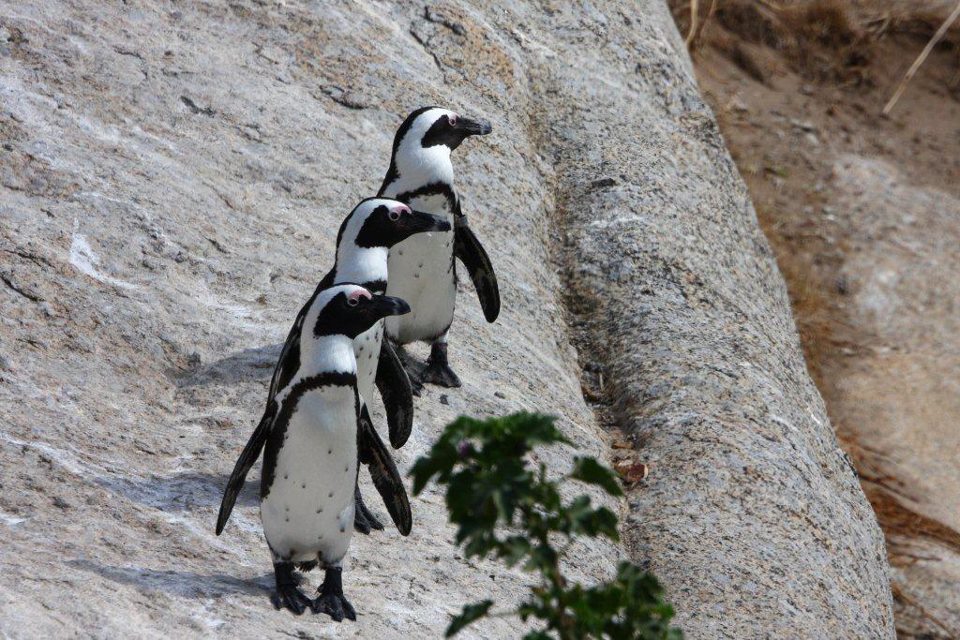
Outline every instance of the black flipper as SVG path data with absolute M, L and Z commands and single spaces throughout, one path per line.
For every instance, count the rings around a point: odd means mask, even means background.
M 454 221 L 455 236 L 454 253 L 464 264 L 476 290 L 486 320 L 491 323 L 497 319 L 500 311 L 500 298 L 497 278 L 486 252 L 468 225 L 466 217 L 459 213 L 459 202 Z
M 230 516 L 238 495 L 242 488 L 247 474 L 260 455 L 269 435 L 277 410 L 276 402 L 271 399 L 265 412 L 260 422 L 241 453 L 237 461 L 226 486 L 219 511 L 215 534 L 219 536 Z
M 364 404 L 358 422 L 358 449 L 360 462 L 367 465 L 374 485 L 381 496 L 387 509 L 399 532 L 406 537 L 412 529 L 412 516 L 407 494 L 399 473 L 390 453 L 373 427 L 368 411 Z
M 389 340 L 383 339 L 376 376 L 376 384 L 383 401 L 387 417 L 390 443 L 393 448 L 398 449 L 405 444 L 411 433 L 413 418 L 413 390 L 411 382 L 400 358 Z

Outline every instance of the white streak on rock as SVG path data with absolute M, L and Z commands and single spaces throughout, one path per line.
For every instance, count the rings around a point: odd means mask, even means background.
M 69 258 L 70 263 L 80 272 L 93 278 L 98 281 L 125 289 L 137 289 L 136 285 L 112 277 L 102 273 L 97 268 L 100 259 L 90 246 L 85 236 L 77 232 L 79 222 L 75 221 L 72 241 Z
M 26 520 L 25 518 L 17 517 L 8 514 L 0 511 L 0 521 L 7 525 L 11 527 L 22 523 Z

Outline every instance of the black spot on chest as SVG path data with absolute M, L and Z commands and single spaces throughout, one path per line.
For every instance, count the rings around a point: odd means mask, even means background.
M 323 386 L 348 386 L 353 388 L 355 399 L 355 415 L 359 417 L 359 406 L 356 400 L 357 394 L 357 379 L 355 374 L 342 372 L 324 372 L 299 381 L 291 390 L 290 394 L 284 401 L 275 419 L 265 447 L 260 493 L 261 501 L 267 497 L 274 483 L 279 453 L 287 437 L 287 430 L 290 421 L 297 409 L 300 401 L 305 393 Z M 331 448 L 328 453 L 333 453 Z

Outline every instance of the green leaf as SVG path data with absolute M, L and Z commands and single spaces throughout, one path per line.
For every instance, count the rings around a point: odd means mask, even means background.
M 524 635 L 527 640 L 545 640 L 557 638 L 592 638 L 608 640 L 681 640 L 680 630 L 668 626 L 675 612 L 663 599 L 663 590 L 656 578 L 629 563 L 620 563 L 615 578 L 586 588 L 563 575 L 564 560 L 555 544 L 564 539 L 606 537 L 617 540 L 617 514 L 605 507 L 594 508 L 589 495 L 577 495 L 567 503 L 561 498 L 560 485 L 551 478 L 544 463 L 530 468 L 528 454 L 537 446 L 569 442 L 556 427 L 554 417 L 520 413 L 486 420 L 461 417 L 449 424 L 426 455 L 417 460 L 412 470 L 414 493 L 419 495 L 432 480 L 443 488 L 450 522 L 456 526 L 455 543 L 463 549 L 464 557 L 491 557 L 539 576 L 524 600 L 510 603 L 506 613 L 518 615 L 523 622 L 540 628 Z M 616 474 L 592 457 L 577 457 L 569 478 L 599 487 L 609 495 L 619 496 L 623 493 Z M 445 636 L 452 636 L 488 614 L 494 602 L 486 600 L 466 606 L 450 623 Z
M 574 466 L 570 477 L 585 483 L 600 486 L 609 494 L 618 497 L 624 494 L 614 471 L 603 465 L 592 457 L 577 457 L 574 461 Z
M 526 557 L 530 553 L 531 545 L 528 539 L 522 536 L 517 535 L 509 537 L 501 543 L 501 547 L 498 554 L 506 563 L 508 567 L 514 566 Z
M 479 619 L 487 615 L 493 603 L 491 600 L 483 600 L 482 602 L 464 606 L 462 612 L 452 620 L 445 632 L 445 637 L 449 638 L 455 635 L 464 628 Z

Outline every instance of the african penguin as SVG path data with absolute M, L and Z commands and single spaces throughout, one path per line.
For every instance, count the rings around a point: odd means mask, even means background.
M 396 244 L 416 234 L 451 231 L 451 225 L 441 217 L 418 211 L 394 200 L 375 198 L 364 201 L 345 220 L 338 235 L 336 264 L 327 277 L 335 284 L 346 282 L 359 282 L 375 293 L 384 293 L 388 285 L 388 251 Z M 355 340 L 355 351 L 358 362 L 358 384 L 363 398 L 372 398 L 377 375 L 383 334 L 383 322 L 380 322 Z M 404 433 L 395 436 L 391 432 L 391 441 L 395 448 L 402 446 L 409 434 L 409 424 Z M 392 407 L 386 403 L 389 415 L 396 416 L 401 407 Z M 384 391 L 399 393 L 395 386 L 388 386 Z M 393 358 L 387 365 L 399 364 L 399 359 Z M 402 369 L 391 373 L 403 377 Z
M 488 123 L 467 119 L 452 111 L 436 107 L 425 107 L 412 112 L 401 125 L 394 138 L 390 165 L 378 195 L 405 202 L 415 209 L 439 215 L 454 225 L 452 231 L 412 237 L 390 249 L 388 293 L 404 298 L 411 304 L 412 313 L 402 318 L 392 318 L 386 321 L 386 334 L 400 345 L 422 340 L 432 345 L 426 368 L 420 376 L 410 376 L 417 389 L 424 382 L 457 388 L 462 383 L 448 364 L 446 335 L 453 321 L 456 293 L 455 256 L 464 263 L 473 282 L 487 321 L 494 322 L 499 314 L 500 300 L 496 277 L 487 255 L 468 225 L 455 190 L 451 154 L 468 136 L 489 134 L 493 129 Z
M 299 346 L 299 368 L 275 397 L 277 408 L 266 442 L 260 496 L 260 511 L 264 534 L 273 558 L 277 592 L 274 605 L 301 614 L 308 605 L 316 613 L 327 613 L 335 620 L 356 619 L 354 610 L 343 594 L 341 581 L 342 563 L 352 536 L 359 449 L 370 446 L 369 438 L 378 438 L 362 408 L 357 383 L 357 362 L 354 355 L 353 341 L 384 317 L 407 313 L 410 307 L 399 298 L 373 294 L 359 285 L 344 284 L 325 289 L 315 296 L 306 314 Z M 327 572 L 317 598 L 312 601 L 299 590 L 293 571 L 296 566 L 313 568 L 318 563 Z M 393 466 L 394 481 L 400 481 Z
M 344 220 L 338 233 L 335 266 L 320 282 L 312 296 L 301 309 L 287 337 L 272 378 L 267 400 L 267 407 L 260 424 L 241 455 L 226 487 L 219 514 L 216 532 L 220 534 L 228 519 L 247 473 L 259 456 L 266 427 L 272 419 L 273 401 L 279 390 L 286 386 L 300 367 L 300 341 L 306 315 L 319 293 L 335 284 L 355 281 L 375 293 L 383 293 L 387 285 L 388 251 L 391 246 L 417 233 L 449 231 L 449 223 L 436 216 L 412 210 L 405 204 L 389 199 L 369 198 L 360 202 Z M 361 399 L 365 402 L 372 397 L 374 382 L 380 391 L 387 414 L 390 440 L 395 449 L 401 447 L 409 436 L 412 424 L 413 410 L 410 383 L 397 355 L 389 343 L 382 340 L 383 322 L 379 321 L 354 340 L 354 353 L 357 360 L 358 378 Z M 382 525 L 364 505 L 358 487 L 356 529 L 363 533 L 369 533 L 371 528 L 382 529 Z

